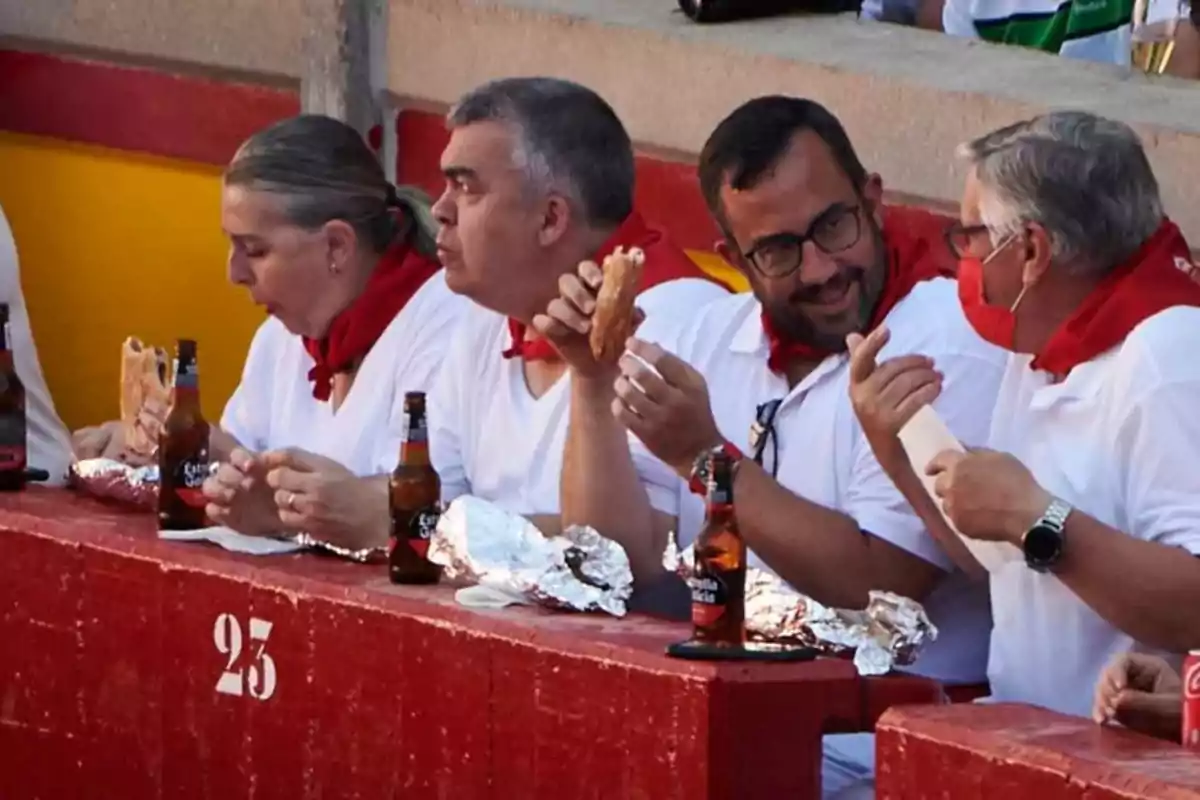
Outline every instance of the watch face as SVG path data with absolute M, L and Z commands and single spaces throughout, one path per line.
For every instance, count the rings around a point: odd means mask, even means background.
M 1029 563 L 1037 565 L 1053 563 L 1059 556 L 1062 546 L 1062 539 L 1060 531 L 1045 525 L 1036 525 L 1028 531 L 1024 538 L 1023 547 L 1026 558 Z

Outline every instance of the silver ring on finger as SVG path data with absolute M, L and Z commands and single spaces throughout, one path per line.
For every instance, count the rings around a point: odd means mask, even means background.
M 296 494 L 292 492 L 288 492 L 285 498 L 285 507 L 289 510 L 294 511 L 296 510 L 295 503 L 296 498 Z

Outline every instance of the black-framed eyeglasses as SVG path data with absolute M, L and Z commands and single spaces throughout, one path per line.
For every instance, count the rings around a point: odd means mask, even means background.
M 811 241 L 817 248 L 827 254 L 833 254 L 844 251 L 858 243 L 862 232 L 861 206 L 838 204 L 829 207 L 813 221 L 804 233 L 783 232 L 769 236 L 757 242 L 743 257 L 762 275 L 769 278 L 783 278 L 793 273 L 802 265 L 804 244 Z
M 778 438 L 774 423 L 779 409 L 782 403 L 781 398 L 757 405 L 755 422 L 752 424 L 750 434 L 751 458 L 761 467 L 767 469 L 764 463 L 764 455 L 769 442 L 772 447 L 772 457 L 769 471 L 773 479 L 777 477 L 778 461 Z

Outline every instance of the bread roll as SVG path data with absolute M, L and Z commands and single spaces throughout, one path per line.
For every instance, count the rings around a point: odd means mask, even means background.
M 625 343 L 633 331 L 635 300 L 640 286 L 645 257 L 643 251 L 634 247 L 627 251 L 619 247 L 602 261 L 603 280 L 597 296 L 590 335 L 590 346 L 594 357 L 599 361 L 609 363 L 615 362 L 625 350 Z
M 170 388 L 167 353 L 161 348 L 148 347 L 135 337 L 130 337 L 122 344 L 120 417 L 124 448 L 124 460 L 134 463 L 151 461 L 155 456 L 162 423 L 170 404 Z

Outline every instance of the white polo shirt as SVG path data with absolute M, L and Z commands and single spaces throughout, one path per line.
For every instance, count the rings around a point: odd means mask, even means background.
M 1119 347 L 1074 369 L 1063 382 L 1054 385 L 1047 373 L 1029 369 L 1030 355 L 1012 355 L 1001 386 L 989 446 L 1019 457 L 1045 489 L 1102 522 L 1135 537 L 1200 554 L 1200 356 L 1200 308 L 1174 307 L 1143 321 Z M 1096 681 L 1109 658 L 1137 644 L 1100 617 L 1055 577 L 1028 569 L 1009 544 L 989 544 L 1001 556 L 989 561 L 994 622 L 989 671 L 994 700 L 1031 703 L 1074 715 L 1089 715 Z
M 469 302 L 450 292 L 441 270 L 426 281 L 400 311 L 362 361 L 348 395 L 335 413 L 331 404 L 314 398 L 307 374 L 314 364 L 300 337 L 289 332 L 278 319 L 271 317 L 260 326 L 251 344 L 241 382 L 229 400 L 221 420 L 221 427 L 246 447 L 257 452 L 294 447 L 331 458 L 361 476 L 391 472 L 396 465 L 404 432 L 403 396 L 409 391 L 431 391 L 452 335 Z
M 504 359 L 501 353 L 512 344 L 506 317 L 473 304 L 457 330 L 429 408 L 431 460 L 440 477 L 444 502 L 467 493 L 484 499 L 520 515 L 559 514 L 562 460 L 570 408 L 569 371 L 538 399 L 529 394 L 520 358 Z M 703 279 L 687 278 L 664 282 L 640 294 L 636 303 L 647 316 L 638 333 L 655 339 L 654 330 L 693 313 L 697 307 L 729 293 L 721 286 Z
M 863 529 L 951 573 L 923 604 L 941 634 L 911 670 L 949 683 L 974 683 L 984 680 L 989 624 L 987 586 L 958 572 L 876 461 L 849 402 L 848 356 L 830 356 L 789 392 L 786 379 L 767 368 L 768 343 L 761 326 L 761 306 L 751 294 L 740 294 L 709 305 L 673 333 L 663 333 L 662 344 L 705 375 L 717 425 L 726 439 L 749 454 L 749 435 L 758 404 L 783 398 L 775 419 L 778 442 L 777 480 L 795 494 L 853 517 Z M 978 445 L 985 441 L 1006 354 L 978 338 L 964 319 L 954 281 L 939 279 L 919 284 L 885 318 L 892 335 L 879 359 L 908 354 L 929 355 L 946 378 L 935 408 L 961 442 Z M 678 534 L 682 546 L 693 542 L 703 524 L 704 504 L 670 468 L 652 456 L 638 440 L 632 438 L 635 461 L 655 507 L 679 517 Z M 764 467 L 771 469 L 774 454 L 769 443 L 764 454 Z M 752 552 L 749 563 L 767 568 Z

